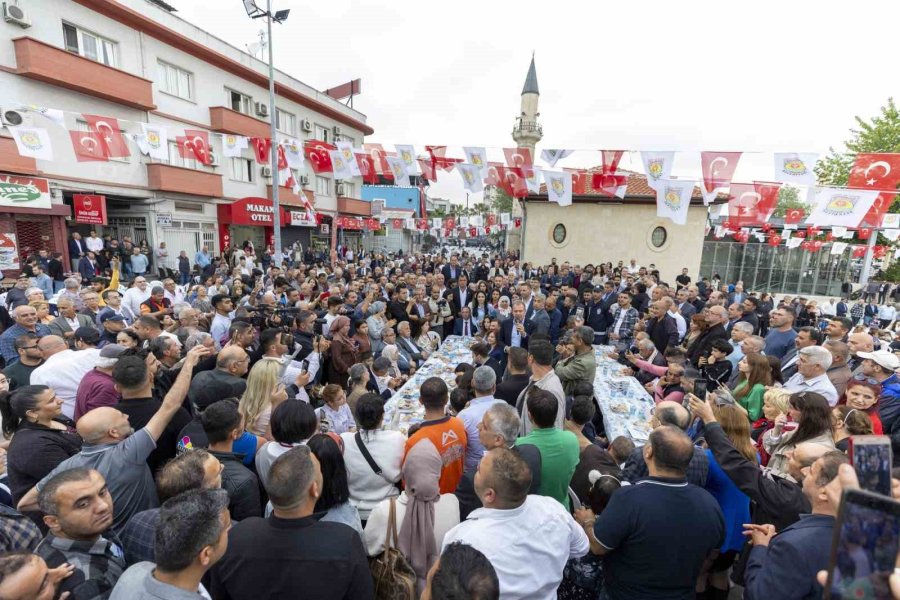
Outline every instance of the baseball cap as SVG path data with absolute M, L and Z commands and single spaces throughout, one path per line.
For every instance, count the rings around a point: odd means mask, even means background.
M 601 285 L 595 285 L 592 289 L 592 291 L 597 292 L 603 292 L 605 288 Z
M 122 315 L 112 312 L 105 312 L 99 316 L 99 320 L 101 324 L 110 321 L 125 321 L 125 319 Z
M 82 341 L 91 345 L 95 345 L 99 343 L 100 339 L 100 334 L 98 330 L 93 327 L 78 327 L 74 333 L 74 339 Z
M 873 352 L 858 352 L 857 357 L 865 359 L 869 359 L 884 368 L 890 371 L 894 371 L 900 368 L 900 359 L 893 353 L 888 351 L 881 350 Z
M 123 346 L 116 344 L 106 344 L 100 351 L 100 358 L 117 358 L 126 350 Z

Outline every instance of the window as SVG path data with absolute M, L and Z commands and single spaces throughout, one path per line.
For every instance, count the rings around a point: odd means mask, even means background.
M 566 227 L 561 223 L 557 223 L 554 227 L 552 231 L 552 239 L 555 244 L 562 244 L 566 241 L 567 232 Z
M 176 141 L 169 141 L 169 165 L 198 170 L 200 169 L 201 165 L 195 158 L 182 158 L 180 154 L 178 145 Z M 188 152 L 185 156 L 192 156 Z
M 350 142 L 351 146 L 355 146 L 355 139 L 346 135 L 342 135 L 341 137 L 341 141 L 343 141 Z
M 251 97 L 233 90 L 228 90 L 229 100 L 229 104 L 232 110 L 249 115 L 251 114 L 253 105 Z
M 326 196 L 330 195 L 330 179 L 320 176 L 316 176 L 316 194 Z
M 315 139 L 325 142 L 329 142 L 330 129 L 317 124 L 315 126 Z
M 117 43 L 67 23 L 63 23 L 64 37 L 65 46 L 68 51 L 112 67 L 117 67 Z
M 665 228 L 658 225 L 651 233 L 651 243 L 654 248 L 660 248 L 666 243 L 667 237 L 667 232 Z
M 343 184 L 343 188 L 344 192 L 342 196 L 350 198 L 355 198 L 354 184 L 344 181 Z
M 232 179 L 238 181 L 252 183 L 254 180 L 254 161 L 247 159 L 237 157 L 231 158 L 232 168 Z
M 188 100 L 193 100 L 193 74 L 173 65 L 160 61 L 158 63 L 158 85 L 160 90 L 169 94 Z
M 276 129 L 281 132 L 294 137 L 296 134 L 296 116 L 280 109 L 276 109 Z

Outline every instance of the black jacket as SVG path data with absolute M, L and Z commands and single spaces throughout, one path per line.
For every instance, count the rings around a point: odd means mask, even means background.
M 7 469 L 10 491 L 15 504 L 38 482 L 63 461 L 80 452 L 82 441 L 79 435 L 46 427 L 23 420 L 9 444 Z M 59 421 L 73 428 L 75 423 L 62 416 Z
M 518 397 L 528 384 L 529 378 L 528 374 L 519 374 L 517 375 L 509 375 L 506 380 L 498 383 L 494 395 L 495 398 L 502 399 L 515 408 Z
M 646 330 L 652 341 L 660 353 L 665 353 L 667 348 L 677 346 L 679 340 L 677 324 L 674 318 L 667 314 L 660 319 L 651 319 L 647 321 Z
M 222 479 L 222 488 L 228 492 L 230 500 L 228 509 L 234 521 L 241 521 L 253 517 L 259 517 L 263 515 L 259 484 L 257 476 L 242 463 L 243 456 L 230 452 L 221 452 L 209 450 L 211 454 L 223 464 Z
M 475 492 L 474 483 L 475 470 L 466 470 L 463 475 L 454 494 L 459 502 L 460 520 L 465 520 L 471 512 L 483 506 L 482 502 Z M 514 446 L 510 449 L 517 453 L 527 463 L 532 473 L 532 479 L 528 494 L 538 494 L 541 480 L 542 459 L 539 449 L 532 444 L 523 444 Z
M 753 522 L 757 524 L 772 523 L 779 532 L 798 521 L 801 513 L 810 513 L 811 507 L 799 484 L 785 478 L 775 476 L 771 477 L 765 475 L 759 467 L 745 458 L 737 451 L 718 423 L 710 423 L 705 426 L 705 439 L 719 465 L 729 478 L 755 505 Z
M 711 351 L 712 345 L 717 339 L 728 340 L 729 337 L 723 325 L 718 323 L 717 325 L 708 329 L 699 337 L 695 340 L 688 350 L 687 358 L 695 367 L 699 368 L 699 359 L 702 357 L 708 357 Z

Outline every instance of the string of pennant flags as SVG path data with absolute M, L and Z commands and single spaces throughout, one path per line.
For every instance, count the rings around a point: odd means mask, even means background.
M 564 207 L 572 204 L 574 196 L 590 194 L 625 199 L 629 178 L 636 174 L 618 167 L 627 150 L 600 150 L 600 168 L 584 169 L 556 168 L 558 162 L 576 152 L 571 149 L 542 149 L 540 156 L 543 166 L 537 166 L 529 148 L 502 148 L 505 162 L 488 161 L 486 146 L 462 146 L 463 157 L 447 157 L 448 146 L 426 145 L 421 153 L 412 145 L 396 144 L 392 153 L 379 143 L 364 143 L 360 149 L 341 139 L 332 144 L 314 139 L 302 141 L 286 135 L 276 141 L 263 137 L 248 137 L 193 128 L 184 128 L 78 113 L 87 123 L 87 131 L 67 130 L 64 110 L 24 104 L 13 110 L 39 115 L 67 131 L 77 162 L 106 161 L 131 157 L 127 140 L 131 140 L 143 154 L 157 160 L 169 160 L 169 141 L 174 140 L 179 156 L 208 166 L 213 164 L 211 139 L 219 137 L 224 157 L 242 157 L 249 148 L 260 165 L 269 165 L 274 144 L 280 181 L 302 198 L 308 212 L 316 211 L 303 193 L 297 173 L 311 169 L 314 174 L 328 173 L 338 180 L 360 177 L 368 184 L 409 182 L 412 175 L 434 182 L 455 170 L 469 193 L 479 193 L 494 185 L 516 199 L 545 192 L 549 201 Z M 819 154 L 790 152 L 774 153 L 772 181 L 732 182 L 743 152 L 700 152 L 701 174 L 694 180 L 671 175 L 677 151 L 664 151 L 639 151 L 648 186 L 656 192 L 657 215 L 682 226 L 686 223 L 687 211 L 698 187 L 705 206 L 725 200 L 721 214 L 728 216 L 723 231 L 735 230 L 740 238 L 751 228 L 766 226 L 775 210 L 783 185 L 807 188 L 808 209 L 793 209 L 784 217 L 787 225 L 804 221 L 812 227 L 879 228 L 900 186 L 900 154 L 857 153 L 846 186 L 817 186 L 813 169 Z M 21 155 L 39 160 L 54 161 L 54 149 L 49 130 L 33 123 L 7 126 Z M 479 225 L 421 220 L 403 223 L 403 229 L 429 230 L 441 234 L 459 229 L 475 235 L 521 224 L 502 214 L 501 222 Z M 779 239 L 791 248 L 797 237 L 769 235 L 767 240 Z M 370 228 L 363 220 L 349 220 L 345 228 Z M 121 123 L 134 123 L 141 131 L 123 132 Z

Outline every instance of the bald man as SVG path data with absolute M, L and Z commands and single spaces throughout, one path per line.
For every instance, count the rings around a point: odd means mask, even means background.
M 246 388 L 246 380 L 242 378 L 247 374 L 249 363 L 249 357 L 246 351 L 238 346 L 225 346 L 217 355 L 216 366 L 215 370 L 203 371 L 196 376 L 190 386 L 189 398 L 196 413 L 201 412 L 212 403 L 222 399 L 231 398 L 240 398 Z
M 96 366 L 100 351 L 95 348 L 76 351 L 69 348 L 67 343 L 61 336 L 49 335 L 41 338 L 38 343 L 38 348 L 44 359 L 44 363 L 32 372 L 30 380 L 31 385 L 44 385 L 52 388 L 63 402 L 62 411 L 68 418 L 74 418 L 77 391 L 83 377 Z
M 854 377 L 861 372 L 862 358 L 858 357 L 859 352 L 874 352 L 874 339 L 870 334 L 863 332 L 853 333 L 848 337 L 848 345 L 851 356 L 848 363 Z
M 695 340 L 688 349 L 687 358 L 696 368 L 700 369 L 700 359 L 709 357 L 712 349 L 712 345 L 716 340 L 720 339 L 728 341 L 729 335 L 724 325 L 729 322 L 728 311 L 722 306 L 712 306 L 705 310 L 708 329 Z
M 37 495 L 48 480 L 57 473 L 72 468 L 84 468 L 96 470 L 105 478 L 114 506 L 113 528 L 118 534 L 130 518 L 138 512 L 157 507 L 158 503 L 153 476 L 146 461 L 166 427 L 182 403 L 187 393 L 194 368 L 199 360 L 210 352 L 204 346 L 197 346 L 188 353 L 181 372 L 156 413 L 143 428 L 136 432 L 131 426 L 127 415 L 112 407 L 100 407 L 85 413 L 77 423 L 77 429 L 84 441 L 81 452 L 63 461 L 22 498 L 19 504 L 20 510 L 37 510 Z M 121 358 L 114 369 L 125 368 L 128 360 L 143 360 L 138 357 Z

